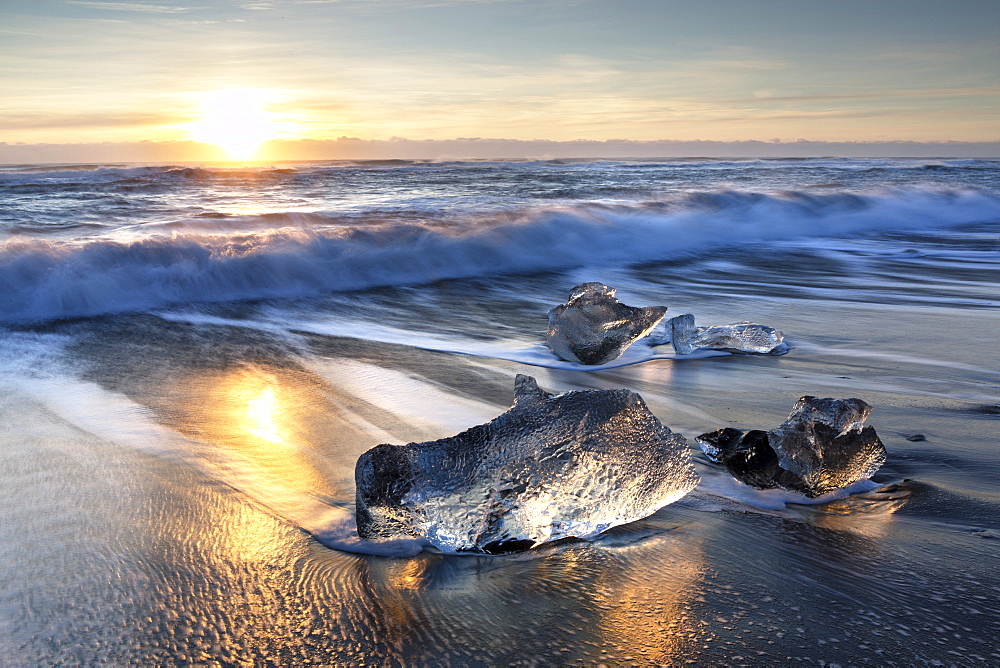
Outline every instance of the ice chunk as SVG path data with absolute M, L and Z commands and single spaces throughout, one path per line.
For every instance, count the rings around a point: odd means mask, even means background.
M 886 460 L 886 450 L 872 427 L 863 425 L 872 407 L 860 399 L 837 399 L 806 396 L 800 398 L 784 423 L 768 432 L 758 430 L 742 431 L 728 427 L 698 436 L 696 440 L 709 459 L 724 466 L 737 479 L 760 490 L 778 487 L 801 492 L 810 497 L 815 497 L 871 477 Z
M 423 537 L 442 551 L 509 552 L 568 537 L 591 538 L 611 527 L 643 518 L 687 494 L 698 482 L 684 438 L 660 423 L 638 394 L 625 389 L 572 391 L 553 396 L 539 389 L 533 377 L 517 375 L 514 406 L 490 422 L 441 440 L 403 445 L 380 444 L 360 456 L 356 464 L 357 526 L 361 538 Z
M 769 441 L 779 457 L 780 467 L 801 477 L 807 486 L 820 494 L 872 476 L 886 461 L 886 450 L 872 427 L 863 425 L 871 410 L 871 406 L 860 399 L 836 399 L 805 396 L 798 401 L 784 423 L 769 432 Z
M 546 344 L 560 359 L 590 365 L 604 364 L 617 358 L 636 340 L 647 335 L 664 316 L 667 310 L 665 306 L 631 307 L 620 303 L 615 297 L 615 289 L 598 282 L 589 282 L 574 287 L 566 304 L 561 304 L 548 311 L 549 324 Z
M 775 352 L 782 346 L 784 337 L 783 332 L 767 326 L 749 322 L 703 327 L 696 327 L 694 316 L 690 314 L 683 314 L 670 319 L 668 323 L 670 331 L 670 341 L 678 354 L 690 354 L 698 348 L 704 348 L 737 352 L 765 354 Z
M 738 480 L 758 489 L 769 489 L 782 486 L 787 489 L 797 489 L 801 487 L 795 478 L 784 479 L 782 474 L 788 473 L 780 468 L 777 453 L 769 446 L 767 432 L 758 430 L 742 431 L 731 428 L 724 428 L 711 433 L 700 435 L 696 439 L 703 451 L 710 460 L 724 466 Z

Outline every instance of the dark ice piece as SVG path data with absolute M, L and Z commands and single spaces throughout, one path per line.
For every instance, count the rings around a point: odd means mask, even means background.
M 872 407 L 860 399 L 835 399 L 806 396 L 798 400 L 785 422 L 775 429 L 766 432 L 758 430 L 744 431 L 726 428 L 698 436 L 696 440 L 710 460 L 723 466 L 740 481 L 759 489 L 782 488 L 799 492 L 813 498 L 872 476 L 886 460 L 886 449 L 871 426 L 862 426 Z
M 357 526 L 361 538 L 423 537 L 443 551 L 510 552 L 569 537 L 590 538 L 614 526 L 643 518 L 682 497 L 698 483 L 684 437 L 673 433 L 649 411 L 639 394 L 626 390 L 584 390 L 552 395 L 540 390 L 532 377 L 517 375 L 514 406 L 490 422 L 441 440 L 403 445 L 380 444 L 361 455 L 356 464 Z
M 731 428 L 726 428 L 698 436 L 696 440 L 708 458 L 715 463 L 725 466 L 738 480 L 758 489 L 768 489 L 779 487 L 794 489 L 801 487 L 798 483 L 797 478 L 780 468 L 778 454 L 768 445 L 768 433 L 761 430 L 743 431 Z
M 571 292 L 567 303 L 556 306 L 548 312 L 549 325 L 546 344 L 560 359 L 590 365 L 604 364 L 618 358 L 634 341 L 647 335 L 665 315 L 667 306 L 631 307 L 620 303 L 615 297 L 615 289 L 598 282 L 577 285 Z
M 768 354 L 776 351 L 782 346 L 784 337 L 782 332 L 771 327 L 755 323 L 747 322 L 706 327 L 696 327 L 694 316 L 690 314 L 683 314 L 672 318 L 667 322 L 670 332 L 670 342 L 678 354 L 690 354 L 699 348 L 745 353 Z

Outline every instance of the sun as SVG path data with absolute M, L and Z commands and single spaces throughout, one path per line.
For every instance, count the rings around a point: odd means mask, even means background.
M 188 127 L 193 140 L 215 145 L 223 149 L 230 160 L 249 160 L 255 157 L 262 143 L 280 135 L 279 118 L 267 108 L 273 101 L 274 93 L 265 89 L 244 89 L 218 90 L 202 94 L 199 101 L 198 120 Z

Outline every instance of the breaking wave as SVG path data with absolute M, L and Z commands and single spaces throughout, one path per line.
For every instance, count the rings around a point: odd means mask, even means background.
M 1000 198 L 977 191 L 905 190 L 872 195 L 833 193 L 820 195 L 798 192 L 771 194 L 739 192 L 695 193 L 677 199 L 629 205 L 535 209 L 527 213 L 476 220 L 419 223 L 393 221 L 351 222 L 292 212 L 242 218 L 226 217 L 179 221 L 174 229 L 149 230 L 148 236 L 123 240 L 103 238 L 69 241 L 14 237 L 0 243 L 0 321 L 11 323 L 37 321 L 148 309 L 175 303 L 291 297 L 481 275 L 565 270 L 581 266 L 635 264 L 699 254 L 729 247 L 753 246 L 758 249 L 782 240 L 936 229 L 1000 219 Z

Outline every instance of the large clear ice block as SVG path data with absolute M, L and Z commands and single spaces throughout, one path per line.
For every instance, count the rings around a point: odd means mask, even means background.
M 403 445 L 379 445 L 360 456 L 356 466 L 358 532 L 362 538 L 423 537 L 442 551 L 509 552 L 568 537 L 591 538 L 613 526 L 643 518 L 687 494 L 698 482 L 684 437 L 673 433 L 651 413 L 639 395 L 627 390 L 584 390 L 552 395 L 540 390 L 532 377 L 517 375 L 514 406 L 490 422 L 441 440 Z

